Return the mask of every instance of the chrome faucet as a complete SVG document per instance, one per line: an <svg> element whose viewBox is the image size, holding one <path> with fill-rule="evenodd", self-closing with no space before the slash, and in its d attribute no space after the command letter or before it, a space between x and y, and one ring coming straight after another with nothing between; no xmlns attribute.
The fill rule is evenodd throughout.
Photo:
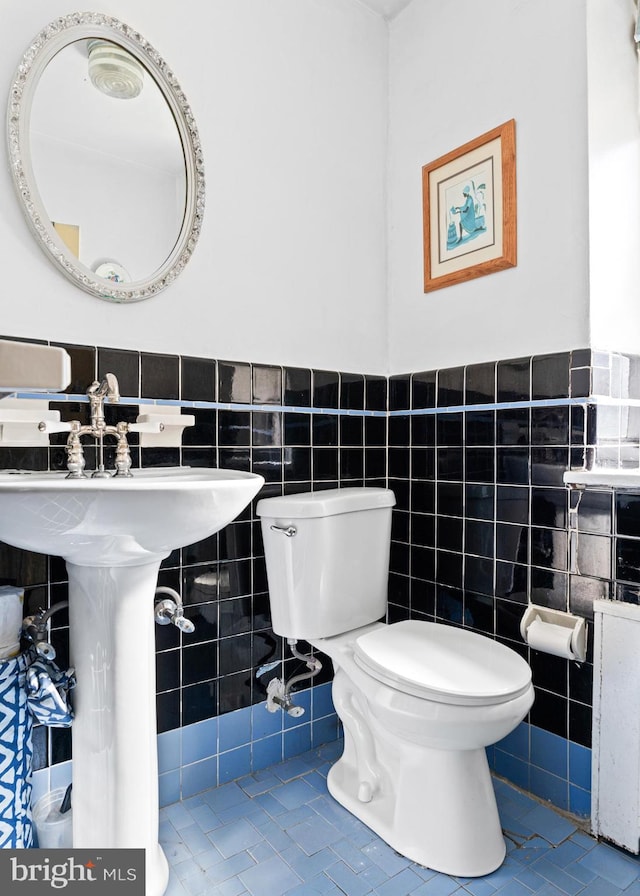
<svg viewBox="0 0 640 896"><path fill-rule="evenodd" d="M120 399L119 385L116 376L108 372L101 382L95 381L87 388L86 392L90 402L91 426L96 429L103 428L105 424L104 417L104 404L105 400L111 403L118 403Z"/></svg>
<svg viewBox="0 0 640 896"><path fill-rule="evenodd" d="M84 426L78 421L71 421L69 434L66 445L68 478L88 478L84 471L85 461L81 440L82 435L89 435L97 440L98 462L96 470L91 474L91 478L110 478L112 475L130 477L131 459L127 438L129 424L121 421L114 426L106 425L104 414L104 402L117 403L120 398L119 384L115 375L108 372L100 382L94 381L86 391L90 405L90 423ZM111 473L104 468L104 440L105 436L113 436L116 440L115 472Z"/></svg>

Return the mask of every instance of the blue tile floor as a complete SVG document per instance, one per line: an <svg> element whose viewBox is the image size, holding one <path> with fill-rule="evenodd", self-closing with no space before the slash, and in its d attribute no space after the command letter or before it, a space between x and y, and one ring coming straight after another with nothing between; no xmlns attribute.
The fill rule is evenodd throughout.
<svg viewBox="0 0 640 896"><path fill-rule="evenodd" d="M507 856L500 870L479 879L455 878L426 869L400 856L332 799L326 788L326 773L343 748L339 741L161 809L160 839L171 867L167 896L341 896L488 896L619 896L640 896L640 860L591 838L569 819L501 781L494 781L507 843Z"/></svg>

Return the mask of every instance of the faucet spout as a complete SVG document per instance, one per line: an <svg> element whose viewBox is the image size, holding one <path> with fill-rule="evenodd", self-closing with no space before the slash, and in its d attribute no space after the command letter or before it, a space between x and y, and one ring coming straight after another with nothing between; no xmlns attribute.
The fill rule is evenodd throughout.
<svg viewBox="0 0 640 896"><path fill-rule="evenodd" d="M118 381L115 375L111 373L107 373L101 381L96 380L87 388L86 393L90 400L106 400L112 403L117 403L120 398L120 393Z"/></svg>
<svg viewBox="0 0 640 896"><path fill-rule="evenodd" d="M96 380L87 388L86 393L89 399L90 405L91 426L96 432L103 429L105 425L104 412L104 404L105 400L111 403L119 403L120 395L118 380L114 374L107 373L100 382Z"/></svg>
<svg viewBox="0 0 640 896"><path fill-rule="evenodd" d="M101 381L94 381L86 390L88 396L94 396L103 398L106 397L108 401L117 402L120 398L118 381L115 375L111 373L107 373Z"/></svg>
<svg viewBox="0 0 640 896"><path fill-rule="evenodd" d="M90 435L97 441L98 465L91 478L108 478L112 475L130 476L131 459L127 441L128 423L122 422L114 426L107 426L104 414L104 402L118 403L120 399L119 382L114 374L108 372L101 381L95 381L85 390L90 406L90 425L81 425L79 421L72 421L70 433L67 443L67 466L70 478L86 478L84 458L80 439L81 435ZM113 436L117 439L116 458L116 469L114 475L104 469L104 436Z"/></svg>
<svg viewBox="0 0 640 896"><path fill-rule="evenodd" d="M116 403L120 401L120 393L118 381L115 375L111 373L106 373L102 384L106 383L106 397L109 402Z"/></svg>

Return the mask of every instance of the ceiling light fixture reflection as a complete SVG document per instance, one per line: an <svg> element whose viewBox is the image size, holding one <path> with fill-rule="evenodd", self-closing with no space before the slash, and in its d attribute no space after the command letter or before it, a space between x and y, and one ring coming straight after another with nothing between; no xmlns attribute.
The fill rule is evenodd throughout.
<svg viewBox="0 0 640 896"><path fill-rule="evenodd" d="M113 43L100 40L93 40L88 42L88 67L90 80L95 87L103 93L108 96L120 99L131 99L136 97L140 94L143 85L144 71L142 65L127 51Z"/></svg>

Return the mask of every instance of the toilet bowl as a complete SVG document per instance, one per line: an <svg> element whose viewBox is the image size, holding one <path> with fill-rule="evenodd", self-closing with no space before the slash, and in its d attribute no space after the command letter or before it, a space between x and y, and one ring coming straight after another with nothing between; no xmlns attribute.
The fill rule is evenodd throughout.
<svg viewBox="0 0 640 896"><path fill-rule="evenodd" d="M304 639L330 658L334 667L333 700L344 730L344 752L328 773L328 787L332 796L402 855L429 868L455 876L474 877L492 873L504 860L505 848L485 748L507 735L523 720L533 702L531 669L515 651L485 636L466 629L418 619L386 625L380 621L385 611L393 493L386 489L349 488L260 500L256 511L261 518L274 632L290 639Z"/></svg>
<svg viewBox="0 0 640 896"><path fill-rule="evenodd" d="M470 877L486 875L501 865L506 851L485 749L512 731L525 716L534 701L529 666L515 652L479 634L434 623L409 621L388 625L379 624L311 643L331 658L335 669L333 701L344 728L344 753L328 773L329 793L400 853L426 867L452 875Z"/></svg>

